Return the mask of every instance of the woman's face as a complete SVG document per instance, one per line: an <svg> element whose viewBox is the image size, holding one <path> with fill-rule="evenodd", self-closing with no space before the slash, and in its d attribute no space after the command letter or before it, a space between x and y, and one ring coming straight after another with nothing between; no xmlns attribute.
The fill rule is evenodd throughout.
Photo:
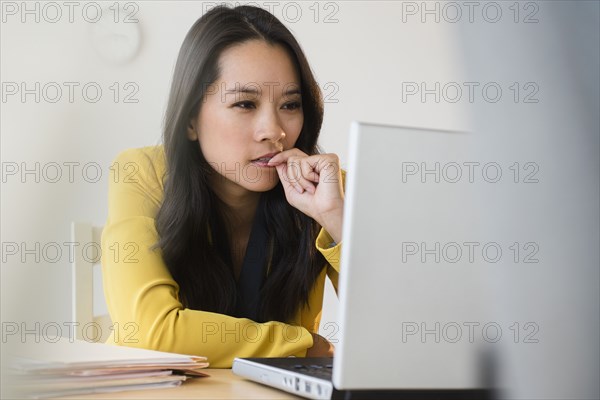
<svg viewBox="0 0 600 400"><path fill-rule="evenodd" d="M269 44L260 40L252 40L226 49L219 59L221 75L217 82L207 87L205 99L201 105L199 114L188 131L188 137L192 140L198 139L201 151L205 158L218 173L213 183L222 194L229 195L242 195L248 191L261 192L272 189L278 182L278 175L274 167L268 167L256 160L262 156L293 148L300 134L304 120L300 90L300 80L293 61L282 46Z"/></svg>

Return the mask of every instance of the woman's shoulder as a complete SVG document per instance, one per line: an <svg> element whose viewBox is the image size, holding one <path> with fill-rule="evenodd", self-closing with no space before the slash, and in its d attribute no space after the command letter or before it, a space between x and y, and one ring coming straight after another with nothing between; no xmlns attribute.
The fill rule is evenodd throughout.
<svg viewBox="0 0 600 400"><path fill-rule="evenodd" d="M130 148L120 151L113 162L112 169L115 171L119 170L125 175L129 177L129 182L138 178L144 181L157 181L161 187L166 169L164 147L161 143L160 145L147 146L135 148Z"/></svg>
<svg viewBox="0 0 600 400"><path fill-rule="evenodd" d="M130 148L120 151L117 156L115 161L128 162L143 163L150 164L154 166L161 166L164 168L165 161L164 154L164 146L161 144L158 145L148 146L134 148Z"/></svg>

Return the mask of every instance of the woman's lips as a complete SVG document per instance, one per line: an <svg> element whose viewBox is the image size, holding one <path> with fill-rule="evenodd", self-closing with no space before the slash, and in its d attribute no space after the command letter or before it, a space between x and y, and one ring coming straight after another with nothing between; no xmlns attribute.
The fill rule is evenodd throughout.
<svg viewBox="0 0 600 400"><path fill-rule="evenodd" d="M274 153L270 153L262 155L259 157L251 161L263 161L267 162L276 155L280 153L278 152L272 152Z"/></svg>
<svg viewBox="0 0 600 400"><path fill-rule="evenodd" d="M270 158L268 159L263 159L265 160L260 159L252 161L251 162L251 163L260 167L274 168L276 166L272 165L268 165L268 160L270 160Z"/></svg>
<svg viewBox="0 0 600 400"><path fill-rule="evenodd" d="M268 162L276 155L280 153L278 152L275 152L263 155L260 157L251 161L251 163L257 166L262 167L268 168L272 168L275 166L269 165L268 166Z"/></svg>

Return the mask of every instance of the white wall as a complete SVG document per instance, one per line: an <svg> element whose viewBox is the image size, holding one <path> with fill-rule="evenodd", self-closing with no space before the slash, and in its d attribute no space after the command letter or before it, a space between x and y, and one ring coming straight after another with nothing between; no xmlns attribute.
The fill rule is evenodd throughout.
<svg viewBox="0 0 600 400"><path fill-rule="evenodd" d="M39 12L27 14L20 2L3 2L1 79L3 84L2 118L1 122L3 175L2 192L2 240L3 244L2 289L2 317L4 321L33 323L64 322L70 319L71 285L68 249L63 243L70 241L70 221L89 221L102 226L107 214L107 181L112 178L108 165L121 149L158 143L171 75L178 50L188 29L211 3L140 1L136 15L141 36L141 47L136 57L126 64L114 64L100 57L91 44L93 24L84 19L95 19L95 8L81 3L73 10L73 23L69 23L69 8L58 2L62 16L55 24L56 8L45 8L43 3L27 3L27 9ZM265 7L274 7L274 12L297 36L328 99L320 143L326 151L338 153L344 165L346 160L346 136L351 119L410 125L462 129L465 125L460 105L401 101L401 81L460 81L461 70L455 41L448 27L440 24L402 23L400 3L358 1L320 4L318 16L310 3L258 3ZM82 96L82 87L90 82L99 84L103 92L99 101L93 104ZM337 300L328 287L323 322L336 320ZM11 94L10 89L22 82L31 90L40 81L40 102L36 103L34 95ZM124 103L124 95L132 92L123 86L130 81L140 90L133 97L139 103ZM46 96L42 87L55 81L63 90L63 98L54 104L55 91L48 85ZM21 175L22 166L32 170L38 162L40 167L38 183L35 174ZM76 82L73 103L69 102L66 82ZM121 98L115 104L110 86L118 82ZM40 260L36 263L35 254L26 254L25 249L35 249L36 243L40 245ZM56 170L52 163L61 165L62 179L52 184ZM63 163L74 163L73 182L69 182L69 167ZM56 246L62 247L63 254L53 263ZM101 166L101 179L94 183L97 165ZM112 18L115 11L104 8L103 15ZM134 9L129 7L120 16L120 21ZM15 175L10 175L15 163L19 169ZM332 338L333 328L323 333ZM338 22L325 23L326 16ZM107 8L113 3L101 3Z"/></svg>

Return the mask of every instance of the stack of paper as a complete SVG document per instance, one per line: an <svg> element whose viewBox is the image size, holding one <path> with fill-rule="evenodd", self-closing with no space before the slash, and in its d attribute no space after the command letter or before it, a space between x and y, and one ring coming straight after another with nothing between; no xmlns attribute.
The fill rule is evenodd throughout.
<svg viewBox="0 0 600 400"><path fill-rule="evenodd" d="M205 357L184 355L99 343L94 343L66 338L56 338L56 342L45 340L38 343L30 342L12 346L8 360L11 384L15 392L23 396L34 398L41 398L93 393L172 387L180 385L188 377L209 376L199 370L207 367L208 363Z"/></svg>

